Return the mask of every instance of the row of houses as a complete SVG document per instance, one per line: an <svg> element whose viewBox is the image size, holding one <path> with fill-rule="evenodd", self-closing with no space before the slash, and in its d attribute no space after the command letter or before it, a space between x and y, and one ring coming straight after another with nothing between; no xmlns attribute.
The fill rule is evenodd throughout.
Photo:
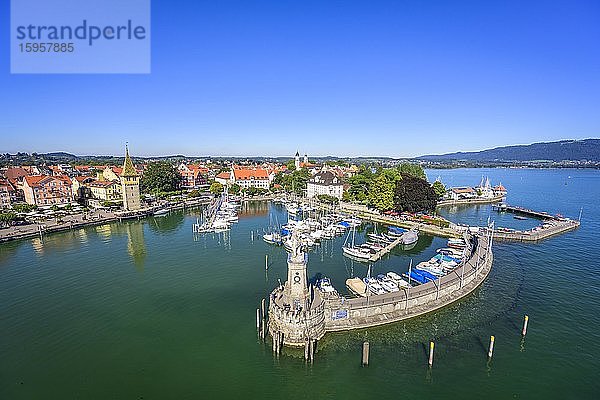
<svg viewBox="0 0 600 400"><path fill-rule="evenodd" d="M127 151L123 167L108 166L94 167L86 166L76 167L57 165L59 166L40 167L34 166L12 167L3 171L4 179L0 179L0 208L6 208L17 202L25 202L31 205L41 206L66 204L74 201L87 203L97 207L106 201L125 201L124 191L130 190L129 197L133 196L138 199L128 199L130 204L134 204L139 209L139 180L142 170L135 168ZM69 176L67 172L79 171L77 175Z"/></svg>

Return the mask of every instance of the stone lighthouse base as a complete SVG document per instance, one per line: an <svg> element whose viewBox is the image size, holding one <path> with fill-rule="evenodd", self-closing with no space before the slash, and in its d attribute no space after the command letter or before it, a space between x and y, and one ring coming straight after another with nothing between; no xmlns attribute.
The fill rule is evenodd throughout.
<svg viewBox="0 0 600 400"><path fill-rule="evenodd" d="M311 300L307 308L295 308L286 294L283 287L278 287L270 294L268 327L269 333L273 338L283 335L283 344L297 347L304 346L308 341L319 340L325 335L325 303L319 290L314 290Z"/></svg>

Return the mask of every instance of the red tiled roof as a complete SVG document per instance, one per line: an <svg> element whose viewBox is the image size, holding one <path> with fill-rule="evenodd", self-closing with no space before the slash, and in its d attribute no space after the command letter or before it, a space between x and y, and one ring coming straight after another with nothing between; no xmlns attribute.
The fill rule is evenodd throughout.
<svg viewBox="0 0 600 400"><path fill-rule="evenodd" d="M244 180L257 179L262 180L269 179L269 174L267 170L260 168L250 168L252 169L244 168L234 168L234 172L235 180Z"/></svg>
<svg viewBox="0 0 600 400"><path fill-rule="evenodd" d="M93 178L89 176L77 176L73 178L81 183L85 182L85 180L93 180Z"/></svg>
<svg viewBox="0 0 600 400"><path fill-rule="evenodd" d="M21 177L29 175L29 172L23 168L19 167L10 167L6 170L5 175L9 180L16 180Z"/></svg>
<svg viewBox="0 0 600 400"><path fill-rule="evenodd" d="M225 179L229 179L230 177L230 173L226 172L222 172L217 175L216 174L216 178Z"/></svg>
<svg viewBox="0 0 600 400"><path fill-rule="evenodd" d="M469 187L461 187L457 188L452 188L452 191L456 193L474 193L475 191L473 188Z"/></svg>
<svg viewBox="0 0 600 400"><path fill-rule="evenodd" d="M25 181L26 181L28 186L33 187L39 186L45 183L49 182L53 180L59 180L69 185L71 184L70 178L64 175L53 176L39 175L29 176L24 177Z"/></svg>

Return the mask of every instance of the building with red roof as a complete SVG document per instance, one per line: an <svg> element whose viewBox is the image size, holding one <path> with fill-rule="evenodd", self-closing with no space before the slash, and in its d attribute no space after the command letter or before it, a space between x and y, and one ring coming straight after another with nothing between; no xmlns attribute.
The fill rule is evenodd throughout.
<svg viewBox="0 0 600 400"><path fill-rule="evenodd" d="M268 190L275 174L274 171L269 172L267 169L259 167L248 167L236 166L234 165L231 170L229 181L233 184L237 184L242 188L254 187Z"/></svg>
<svg viewBox="0 0 600 400"><path fill-rule="evenodd" d="M69 177L65 175L52 176L42 175L24 176L22 186L25 200L28 204L41 206L45 205L64 204L69 203L73 198L71 185L72 183Z"/></svg>
<svg viewBox="0 0 600 400"><path fill-rule="evenodd" d="M199 165L191 164L185 165L187 164L182 163L177 168L179 172L182 177L182 187L187 188L194 188L203 185L207 184L207 176L209 171L206 167Z"/></svg>

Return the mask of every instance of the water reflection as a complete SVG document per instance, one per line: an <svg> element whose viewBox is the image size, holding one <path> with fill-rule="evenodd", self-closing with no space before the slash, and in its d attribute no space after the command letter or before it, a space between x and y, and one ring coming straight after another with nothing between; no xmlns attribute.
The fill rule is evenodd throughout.
<svg viewBox="0 0 600 400"><path fill-rule="evenodd" d="M0 268L8 264L8 262L16 253L21 244L25 242L22 241L13 241L15 242L3 243L0 247Z"/></svg>
<svg viewBox="0 0 600 400"><path fill-rule="evenodd" d="M252 216L261 216L268 215L270 208L271 202L267 201L247 201L242 203L238 213L239 218L247 217Z"/></svg>
<svg viewBox="0 0 600 400"><path fill-rule="evenodd" d="M31 239L31 244L34 251L38 256L46 255L58 251L62 252L66 250L74 249L87 242L88 240L88 236L85 229L79 229L58 233L54 233L46 234L41 237L37 236Z"/></svg>
<svg viewBox="0 0 600 400"><path fill-rule="evenodd" d="M139 222L126 223L127 241L127 246L128 252L132 259L136 268L139 272L143 272L145 260L147 254L144 237L143 223Z"/></svg>
<svg viewBox="0 0 600 400"><path fill-rule="evenodd" d="M151 230L155 232L162 233L168 233L177 231L184 223L184 215L183 211L175 211L163 216L149 217L148 220L148 225Z"/></svg>

